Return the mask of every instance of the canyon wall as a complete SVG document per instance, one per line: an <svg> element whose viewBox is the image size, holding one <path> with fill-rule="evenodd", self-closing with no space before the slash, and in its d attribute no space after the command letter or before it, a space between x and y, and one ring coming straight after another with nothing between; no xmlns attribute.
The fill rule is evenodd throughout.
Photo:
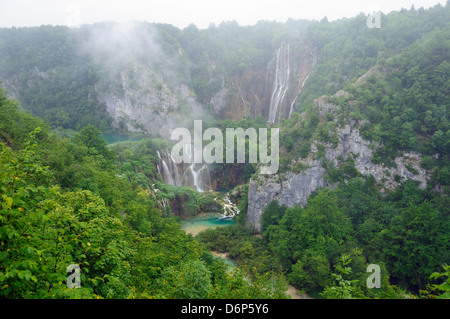
<svg viewBox="0 0 450 319"><path fill-rule="evenodd" d="M248 193L248 206L245 226L257 232L261 232L261 218L265 207L273 200L278 200L279 204L291 207L297 205L304 207L310 194L319 188L328 187L333 188L337 185L328 181L326 177L327 172L323 164L323 158L336 167L350 156L355 159L354 165L358 172L365 176L372 175L382 188L391 190L396 188L400 183L408 179L418 181L421 189L426 188L430 173L420 167L421 158L420 154L412 152L406 152L395 158L395 167L387 167L382 164L372 164L373 151L369 142L363 139L359 131L359 126L354 121L337 128L338 144L334 145L330 143L324 144L316 141L312 144L311 151L308 157L304 159L298 159L297 162L301 162L306 169L299 173L287 172L270 175L259 175L254 179L250 179ZM325 98L320 98L314 101L321 117L325 116L329 112L334 112L339 108L331 103L326 102ZM315 156L318 151L315 144L321 144L325 147L324 158ZM341 91L337 94L346 94Z"/></svg>

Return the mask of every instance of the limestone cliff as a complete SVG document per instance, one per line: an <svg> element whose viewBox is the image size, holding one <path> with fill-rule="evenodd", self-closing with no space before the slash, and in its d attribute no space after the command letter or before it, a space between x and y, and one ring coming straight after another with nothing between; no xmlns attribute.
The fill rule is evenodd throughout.
<svg viewBox="0 0 450 319"><path fill-rule="evenodd" d="M131 68L120 72L120 84L119 88L115 88L109 87L105 90L98 90L99 96L99 100L105 104L108 112L113 119L112 128L117 129L125 129L131 132L142 132L148 135L169 138L172 131L175 127L180 127L187 118L186 113L191 114L200 113L201 107L195 100L191 91L186 85L182 84L174 88L169 86L161 75L148 67L135 65Z"/></svg>
<svg viewBox="0 0 450 319"><path fill-rule="evenodd" d="M426 188L429 173L420 167L421 157L418 153L409 152L395 158L395 167L386 167L382 164L372 164L373 150L370 142L363 139L359 131L359 125L353 121L337 128L338 144L334 145L330 143L324 144L314 140L309 156L305 159L296 160L301 162L306 169L299 173L289 172L270 175L258 175L256 179L252 179L249 183L248 198L248 208L245 226L259 232L261 228L261 217L265 207L273 200L278 200L280 205L284 204L289 207L296 205L304 207L310 194L317 189L324 187L335 187L335 183L330 183L325 176L327 172L323 164L324 159L337 167L350 156L354 159L354 165L358 172L365 176L373 175L382 189L393 189L398 186L400 182L411 179L419 182L422 189ZM319 110L319 115L324 117L327 112L334 112L339 107L327 102L323 97L314 101ZM324 157L315 156L318 151L316 146L321 144L325 147ZM345 92L338 92L338 94L345 94Z"/></svg>

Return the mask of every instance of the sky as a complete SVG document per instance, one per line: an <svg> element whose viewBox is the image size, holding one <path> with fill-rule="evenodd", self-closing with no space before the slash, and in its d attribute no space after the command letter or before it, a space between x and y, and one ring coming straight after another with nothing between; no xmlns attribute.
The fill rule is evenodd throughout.
<svg viewBox="0 0 450 319"><path fill-rule="evenodd" d="M403 8L410 9L413 4L416 9L421 7L428 8L440 3L444 6L447 0L292 0L149 0L16 0L0 0L0 27L54 25L63 25L74 26L105 21L142 21L171 24L182 29L190 24L194 24L199 28L206 28L212 23L217 25L224 21L236 21L241 25L254 25L260 20L286 22L289 18L298 19L319 20L326 16L330 21L346 17L353 17L362 12L367 14L380 11L386 13L399 10Z"/></svg>

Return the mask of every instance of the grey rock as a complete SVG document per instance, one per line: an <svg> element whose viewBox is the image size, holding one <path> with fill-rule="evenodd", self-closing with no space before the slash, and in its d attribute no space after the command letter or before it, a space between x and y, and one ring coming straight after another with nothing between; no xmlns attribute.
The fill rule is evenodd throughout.
<svg viewBox="0 0 450 319"><path fill-rule="evenodd" d="M310 156L303 160L297 160L309 167L300 173L289 172L282 174L275 174L270 176L258 175L257 179L253 179L249 182L247 215L245 224L247 228L261 232L261 218L265 207L273 200L278 200L280 205L284 204L289 207L297 205L304 207L307 203L309 195L314 191L320 188L327 187L333 188L336 186L325 179L326 172L321 159L315 159L314 154L318 151L315 145L320 143L316 141L312 144ZM350 156L355 159L355 166L359 173L365 176L373 175L375 179L382 187L382 191L395 189L399 184L395 179L397 174L400 178L400 182L410 179L418 181L421 189L425 188L430 177L430 173L420 167L421 158L420 154L412 152L405 153L394 159L396 167L386 167L382 164L376 164L372 163L373 147L378 147L363 139L359 132L358 125L352 122L337 129L338 142L335 146L331 144L324 144L325 148L324 158L335 166L341 165L339 159L345 160ZM328 112L334 112L338 107L320 100L315 100L322 116ZM406 167L413 168L411 173Z"/></svg>

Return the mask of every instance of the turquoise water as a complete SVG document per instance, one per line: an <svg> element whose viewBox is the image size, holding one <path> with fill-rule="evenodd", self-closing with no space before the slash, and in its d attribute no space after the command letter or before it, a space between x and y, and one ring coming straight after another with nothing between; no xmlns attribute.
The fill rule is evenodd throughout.
<svg viewBox="0 0 450 319"><path fill-rule="evenodd" d="M237 265L235 261L231 259L227 258L222 258L227 266L228 266L229 269L233 269L233 268L237 267Z"/></svg>
<svg viewBox="0 0 450 319"><path fill-rule="evenodd" d="M200 232L207 229L219 227L228 226L236 224L235 219L220 220L221 215L216 213L203 213L195 216L188 220L181 221L181 228L185 230L186 232L191 234L195 236Z"/></svg>
<svg viewBox="0 0 450 319"><path fill-rule="evenodd" d="M188 220L181 221L181 228L194 236L203 231L207 229L219 227L223 227L230 226L236 224L235 218L222 220L220 219L221 215L216 213L202 213ZM231 259L224 257L219 257L223 259L229 270L230 270L238 266L235 261Z"/></svg>

